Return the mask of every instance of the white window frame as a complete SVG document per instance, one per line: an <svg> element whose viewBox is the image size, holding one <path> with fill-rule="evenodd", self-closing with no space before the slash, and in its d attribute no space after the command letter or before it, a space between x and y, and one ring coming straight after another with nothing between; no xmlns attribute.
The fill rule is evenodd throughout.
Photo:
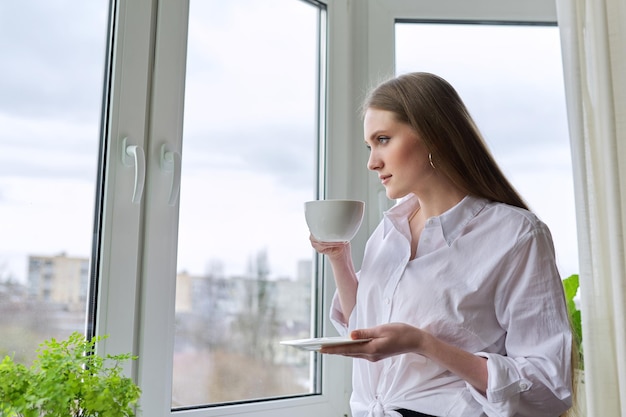
<svg viewBox="0 0 626 417"><path fill-rule="evenodd" d="M159 158L162 146L169 151L181 153L186 40L189 2L185 0L176 2L152 0L119 0L114 7L116 22L114 26L106 131L107 154L105 164L103 214L99 227L101 244L99 252L96 333L110 336L98 346L101 353L132 352L140 357L126 368L126 373L134 377L143 391L140 405L141 415L160 416L181 415L188 416L247 415L275 417L297 415L305 416L336 415L340 417L348 414L350 363L346 358L332 357L323 358L321 372L321 394L197 409L171 411L171 390L175 287L178 207L167 205L171 176L162 172ZM144 191L140 205L131 202L135 180L134 169L122 163L124 137L129 145L135 145L144 150L146 171ZM319 315L325 318L321 325L324 333L333 332L325 316L335 287L322 288L324 296ZM330 25L334 13L328 11ZM332 186L326 192L337 192Z"/></svg>
<svg viewBox="0 0 626 417"><path fill-rule="evenodd" d="M285 399L253 401L230 405L218 405L201 408L171 411L171 403L174 336L174 315L175 288L178 209L167 204L170 177L158 175L150 178L146 185L146 203L145 219L146 229L144 233L143 256L138 353L143 360L139 362L138 380L143 390L142 399L142 410L145 415L156 416L224 416L229 415L275 417L298 415L309 416L330 415L342 410L345 415L348 411L347 391L343 384L349 371L348 361L342 358L323 358L321 369L321 393ZM157 26L150 126L150 143L146 153L157 155L164 144L171 151L181 152L187 31L188 2L160 2L156 18ZM325 313L328 308L333 289L324 289L322 293L326 296L319 309ZM161 169L154 158L148 165L148 172L157 172Z"/></svg>
<svg viewBox="0 0 626 417"><path fill-rule="evenodd" d="M159 158L162 146L170 151L181 152L188 0L118 0L114 11L116 16L106 128L107 157L104 179L104 213L100 226L101 238L96 326L97 333L111 336L98 347L104 353L132 352L140 357L126 368L126 372L137 380L142 390L141 415L153 417L176 416L253 416L257 417L316 416L349 417L351 361L340 357L323 357L321 395L308 396L171 412L171 390L178 208L167 204L171 178L160 171ZM551 1L487 0L324 0L327 7L326 94L324 131L326 138L324 151L326 176L323 195L327 198L357 198L366 201L366 220L352 244L355 266L359 268L366 239L380 221L381 213L391 205L378 180L366 172L367 150L362 145L362 120L357 111L367 89L394 72L394 25L397 19L409 19L547 22L556 22L555 4ZM142 204L131 203L135 171L122 163L122 138L146 151L146 182ZM335 334L327 314L334 290L330 270L326 264L322 283L321 327L325 335Z"/></svg>
<svg viewBox="0 0 626 417"><path fill-rule="evenodd" d="M147 75L151 66L151 35L153 2L149 0L122 1L110 8L117 22L111 33L110 48L112 52L106 70L110 71L105 88L106 102L104 111L103 136L105 154L102 193L102 216L96 216L99 243L98 264L94 267L99 278L97 288L91 290L96 292L96 307L95 326L97 334L110 336L100 342L98 348L104 354L109 353L136 352L136 343L138 323L137 305L140 262L142 204L132 203L135 178L133 167L126 167L122 160L122 150L125 137L127 145L133 145L145 149L147 134L146 117L148 113L149 79ZM126 374L136 377L136 361L125 367Z"/></svg>

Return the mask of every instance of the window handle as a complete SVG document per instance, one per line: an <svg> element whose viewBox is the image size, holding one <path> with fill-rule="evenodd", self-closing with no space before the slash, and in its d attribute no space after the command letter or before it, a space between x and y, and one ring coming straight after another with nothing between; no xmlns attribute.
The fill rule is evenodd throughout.
<svg viewBox="0 0 626 417"><path fill-rule="evenodd" d="M139 204L143 193L145 178L146 167L145 162L145 157L143 149L139 146L135 145L127 145L127 138L124 138L122 142L122 161L125 166L129 167L134 166L135 177L134 184L132 202L135 204Z"/></svg>
<svg viewBox="0 0 626 417"><path fill-rule="evenodd" d="M168 151L164 143L161 148L161 154L160 165L163 172L171 173L171 182L168 203L170 206L174 206L179 196L181 179L181 153L174 151Z"/></svg>

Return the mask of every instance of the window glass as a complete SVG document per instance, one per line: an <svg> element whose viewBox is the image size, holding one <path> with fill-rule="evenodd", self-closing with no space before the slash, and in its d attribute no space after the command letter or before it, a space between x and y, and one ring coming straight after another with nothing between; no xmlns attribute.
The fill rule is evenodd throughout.
<svg viewBox="0 0 626 417"><path fill-rule="evenodd" d="M315 355L280 345L279 340L311 337L316 328L311 319L314 310L313 254L303 213L304 202L317 197L317 176L320 19L324 16L318 6L298 0L191 1L190 8L180 203L179 237L176 286L176 323L172 399L173 408L186 408L202 405L316 393Z"/></svg>
<svg viewBox="0 0 626 417"><path fill-rule="evenodd" d="M26 0L0 3L0 50L2 57L0 70L0 218L0 357L7 353L22 363L30 363L39 344L50 337L64 338L74 331L84 331L90 257L92 245L95 186L98 162L99 134L107 25L108 1L71 2L67 1L44 2Z"/></svg>
<svg viewBox="0 0 626 417"><path fill-rule="evenodd" d="M558 264L563 278L578 272L578 259L572 166L567 125L559 33L557 26L420 23L396 23L396 72L425 71L441 75L455 87L465 102L502 169L533 210L551 229L556 248Z"/></svg>

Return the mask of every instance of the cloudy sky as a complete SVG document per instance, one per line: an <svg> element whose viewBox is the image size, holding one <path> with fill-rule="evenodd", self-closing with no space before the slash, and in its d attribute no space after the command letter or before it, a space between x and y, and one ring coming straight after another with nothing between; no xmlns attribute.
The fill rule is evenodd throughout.
<svg viewBox="0 0 626 417"><path fill-rule="evenodd" d="M106 26L106 1L73 2L62 0L47 2L26 0L18 2L0 2L0 125L0 255L0 276L25 279L27 254L53 255L63 251L76 256L88 255L92 228L94 189L97 155Z"/></svg>
<svg viewBox="0 0 626 417"><path fill-rule="evenodd" d="M267 250L274 275L294 275L297 261L311 255L301 204L314 196L315 105L315 8L295 0L273 0L271 7L241 6L239 2L192 2L183 153L179 258L179 269L201 274L218 261L227 273L244 273L248 259L260 250ZM0 278L25 278L27 254L85 256L90 254L106 33L107 1L99 0L84 2L26 0L0 3L0 185ZM447 77L461 93L504 169L537 212L552 229L563 275L577 271L576 240L569 152L566 133L557 28L501 28L496 37L485 27L440 28L431 24L398 28L398 71L432 71ZM205 6L220 7L220 13L209 13ZM362 146L362 138L355 138L355 146Z"/></svg>

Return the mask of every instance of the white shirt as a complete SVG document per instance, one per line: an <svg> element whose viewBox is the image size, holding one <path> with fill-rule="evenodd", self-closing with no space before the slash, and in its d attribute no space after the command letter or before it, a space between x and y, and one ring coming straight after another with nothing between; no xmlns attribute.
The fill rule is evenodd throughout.
<svg viewBox="0 0 626 417"><path fill-rule="evenodd" d="M434 362L418 354L401 354L375 363L356 358L353 363L353 390L351 401L353 417L400 417L395 409L404 408L442 417L514 416L555 417L571 406L570 360L571 336L562 284L555 262L554 248L549 230L534 214L522 209L469 196L442 215L428 219L420 238L415 259L410 261L410 232L408 218L420 203L412 194L385 213L383 219L368 241L361 269L357 274L359 280L356 305L346 327L336 295L331 312L331 319L341 334L386 323L401 322L416 326L457 347L487 358L488 382L486 397L462 380Z"/></svg>

